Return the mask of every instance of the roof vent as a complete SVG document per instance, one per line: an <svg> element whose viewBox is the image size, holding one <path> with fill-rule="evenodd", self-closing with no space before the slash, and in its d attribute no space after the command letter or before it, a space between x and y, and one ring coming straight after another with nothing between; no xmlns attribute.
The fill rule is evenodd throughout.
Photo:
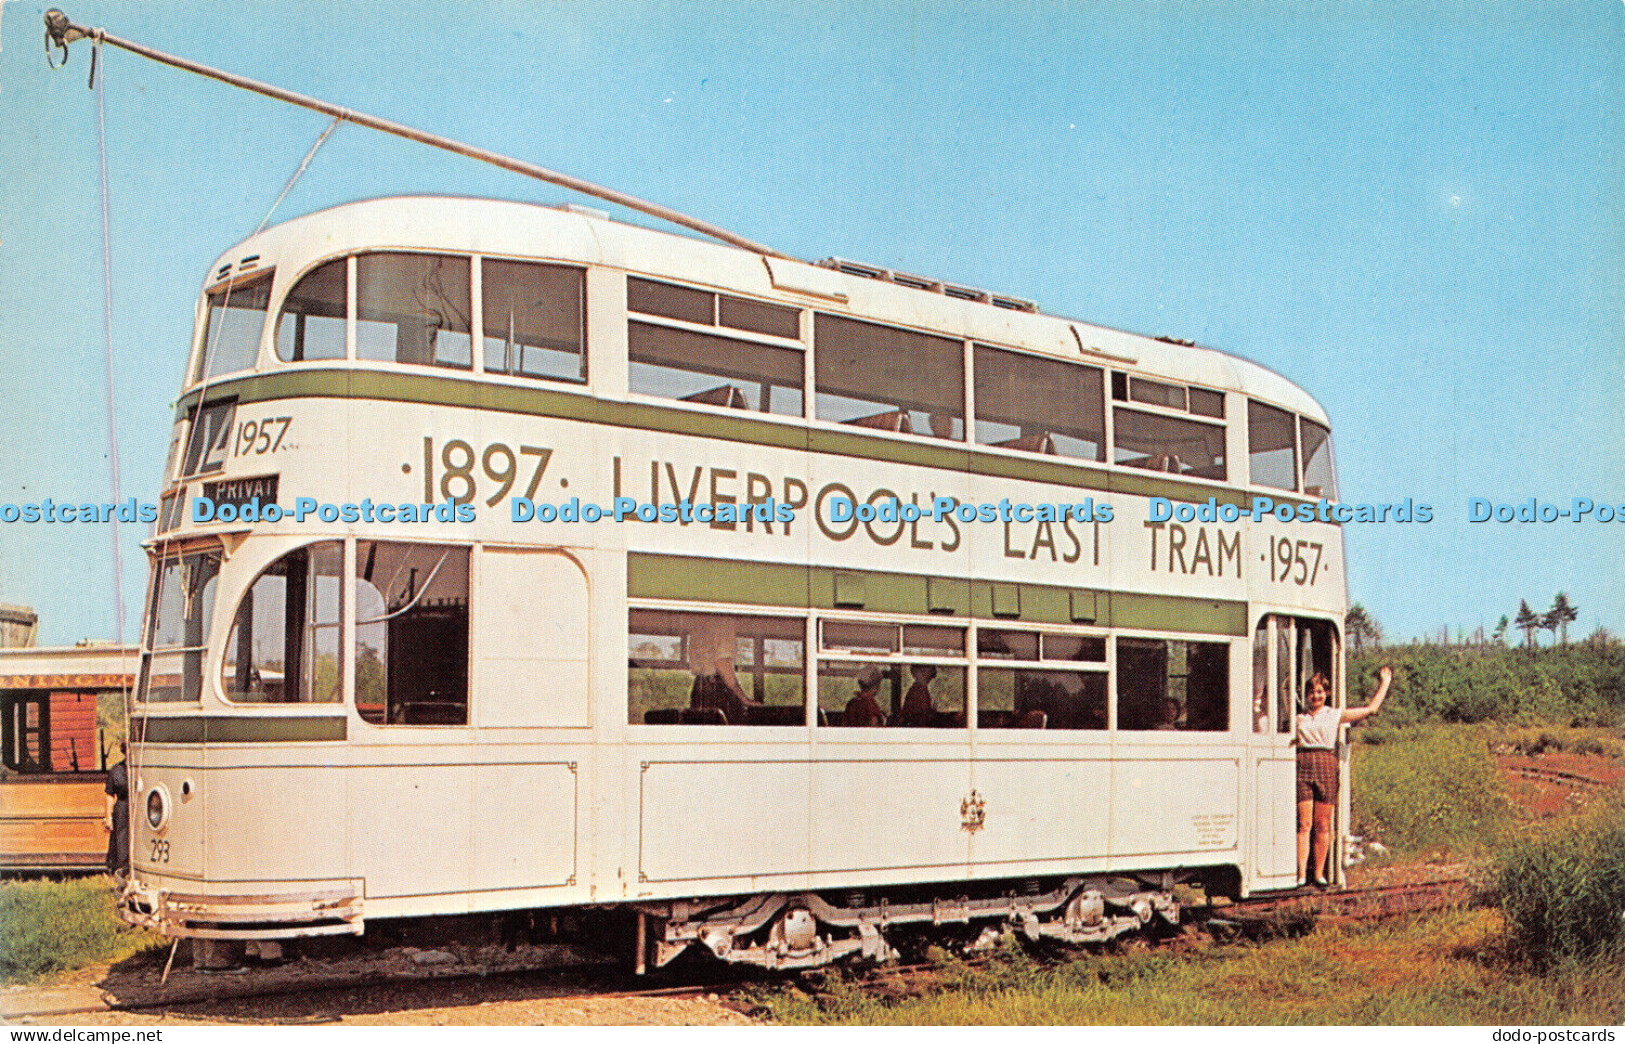
<svg viewBox="0 0 1625 1044"><path fill-rule="evenodd" d="M898 272L867 264L831 257L818 262L818 266L852 276L890 282L900 286L932 293L939 293L951 298L989 304L1005 309L1035 314L1038 310L1035 302L1003 295L995 295L985 290L949 284L921 276Z"/></svg>

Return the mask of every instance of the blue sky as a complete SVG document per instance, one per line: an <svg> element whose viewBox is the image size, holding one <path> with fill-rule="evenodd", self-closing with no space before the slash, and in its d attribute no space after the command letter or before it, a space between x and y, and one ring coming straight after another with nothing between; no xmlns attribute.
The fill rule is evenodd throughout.
<svg viewBox="0 0 1625 1044"><path fill-rule="evenodd" d="M1524 599L1542 609L1560 589L1581 609L1573 632L1625 631L1624 524L1468 525L1466 498L1625 501L1620 416L1625 403L1625 5L1616 0L1409 2L794 2L233 2L65 0L72 19L157 48L551 167L671 206L802 258L842 256L1037 300L1044 310L1124 329L1193 339L1261 362L1308 388L1331 413L1346 500L1433 502L1433 524L1349 526L1350 592L1397 638L1492 625ZM112 219L115 382L124 494L155 500L197 292L214 257L254 230L327 119L112 50L104 58ZM47 71L40 49L42 4L9 0L0 14L0 502L101 499L107 492L96 112L83 42L64 71ZM569 193L354 127L340 128L277 213L283 218L356 198L423 191L559 202ZM0 601L37 607L46 644L113 636L110 533L105 525L0 527ZM133 635L146 570L137 526L122 527L127 635Z"/></svg>

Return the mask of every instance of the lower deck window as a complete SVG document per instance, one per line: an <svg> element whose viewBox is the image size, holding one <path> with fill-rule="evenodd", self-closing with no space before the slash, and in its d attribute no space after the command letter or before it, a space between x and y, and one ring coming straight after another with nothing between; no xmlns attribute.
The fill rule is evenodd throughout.
<svg viewBox="0 0 1625 1044"><path fill-rule="evenodd" d="M1158 731L1229 732L1229 641L1129 637L1000 625L831 617L719 612L696 608L630 608L628 619L627 722L634 725L749 725L966 730L971 726L1009 742L1015 730L1142 733Z"/></svg>
<svg viewBox="0 0 1625 1044"><path fill-rule="evenodd" d="M628 721L634 724L797 725L805 724L804 666L805 661L804 623L798 619L634 609L629 613Z"/></svg>
<svg viewBox="0 0 1625 1044"><path fill-rule="evenodd" d="M980 669L978 687L978 729L1104 730L1107 726L1107 676L1105 672L1089 672L1023 667L999 667Z"/></svg>
<svg viewBox="0 0 1625 1044"><path fill-rule="evenodd" d="M1229 699L1228 673L1229 647L1225 643L1133 638L1117 638L1117 727L1125 731L1185 731L1218 732L1228 731Z"/></svg>
<svg viewBox="0 0 1625 1044"><path fill-rule="evenodd" d="M279 558L259 576L240 602L223 655L221 685L225 696L232 701L258 703L315 703L340 702L342 693L341 631L342 543L329 541L298 549Z"/></svg>
<svg viewBox="0 0 1625 1044"><path fill-rule="evenodd" d="M201 698L205 641L212 614L221 560L218 550L161 558L155 565L137 697L138 702L195 702Z"/></svg>
<svg viewBox="0 0 1625 1044"><path fill-rule="evenodd" d="M819 725L834 727L964 728L967 682L965 667L941 664L822 661L819 667Z"/></svg>
<svg viewBox="0 0 1625 1044"><path fill-rule="evenodd" d="M469 632L469 549L457 546L359 540L356 546L355 698L358 713L365 721L382 725L462 725L468 722Z"/></svg>

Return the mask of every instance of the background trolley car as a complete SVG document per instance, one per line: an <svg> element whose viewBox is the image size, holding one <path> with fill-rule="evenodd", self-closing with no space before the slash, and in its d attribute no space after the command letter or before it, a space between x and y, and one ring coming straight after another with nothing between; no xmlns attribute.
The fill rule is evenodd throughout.
<svg viewBox="0 0 1625 1044"><path fill-rule="evenodd" d="M1291 505L1336 498L1328 421L1313 399L1277 374L1224 353L1042 315L1029 302L842 261L814 265L630 226L581 209L450 198L390 198L349 204L272 227L223 255L203 293L166 474L133 720L134 880L121 901L125 918L178 937L269 939L361 931L367 919L574 907L637 911L643 958L662 963L695 942L724 959L788 968L889 951L888 931L915 924L1015 922L1033 936L1101 940L1158 917L1176 919L1175 883L1235 894L1294 885L1293 695L1316 669L1342 682L1343 546L1336 524L1241 516L1256 496ZM703 521L585 521L622 498L639 504L704 506ZM941 499L990 514L894 521L889 504L929 507ZM841 499L878 508L870 520L843 519ZM201 496L228 508L202 522L191 505Z"/></svg>
<svg viewBox="0 0 1625 1044"><path fill-rule="evenodd" d="M0 870L9 873L95 872L104 869L109 841L103 822L106 811L105 788L110 755L116 760L117 734L106 735L98 717L98 705L103 696L123 704L133 678L137 650L125 646L84 644L76 647L44 648L32 647L33 613L28 612L29 626L22 647L0 647ZM0 605L0 624L18 610Z"/></svg>

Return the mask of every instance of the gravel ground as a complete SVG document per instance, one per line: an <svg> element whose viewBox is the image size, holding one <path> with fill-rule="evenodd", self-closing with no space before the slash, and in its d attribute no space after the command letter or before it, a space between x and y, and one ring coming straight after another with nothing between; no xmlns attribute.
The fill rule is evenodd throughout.
<svg viewBox="0 0 1625 1044"><path fill-rule="evenodd" d="M93 1025L325 1024L348 1025L732 1025L752 1022L715 995L627 996L618 994L638 988L594 957L564 946L517 949L448 947L443 950L391 949L336 958L295 960L281 966L234 973L204 974L183 966L174 970L165 986L158 985L163 964L148 957L85 969L45 986L6 988L0 995L0 1014L8 1024ZM121 1011L106 1010L106 1001L137 1004L251 990L275 989L277 995ZM347 986L361 975L386 975L391 981L359 987ZM447 977L472 970L480 977Z"/></svg>

